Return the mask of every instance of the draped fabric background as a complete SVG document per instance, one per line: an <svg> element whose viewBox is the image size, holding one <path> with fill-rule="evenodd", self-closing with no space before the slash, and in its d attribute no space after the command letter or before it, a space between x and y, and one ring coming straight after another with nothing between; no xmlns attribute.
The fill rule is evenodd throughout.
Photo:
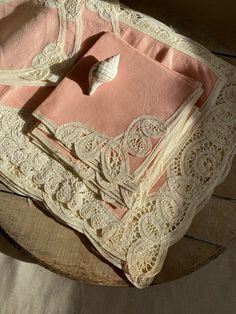
<svg viewBox="0 0 236 314"><path fill-rule="evenodd" d="M0 252L0 314L7 314L108 314L181 314L220 314L224 313L231 314L235 314L236 302L236 242L226 252L203 268L187 276L175 281L141 290L133 288L114 288L88 285L67 279L53 273L35 264L19 261Z"/></svg>

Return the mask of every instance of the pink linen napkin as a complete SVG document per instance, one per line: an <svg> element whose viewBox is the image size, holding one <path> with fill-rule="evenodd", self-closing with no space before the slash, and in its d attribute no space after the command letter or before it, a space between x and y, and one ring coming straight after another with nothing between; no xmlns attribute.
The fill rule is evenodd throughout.
<svg viewBox="0 0 236 314"><path fill-rule="evenodd" d="M0 84L15 86L22 85L32 85L37 86L52 85L56 85L74 63L79 53L85 52L101 31L112 31L112 21L105 21L85 7L85 0L72 1L24 0L11 1L0 2Z"/></svg>
<svg viewBox="0 0 236 314"><path fill-rule="evenodd" d="M159 160L168 154L169 161L175 152L173 136L189 119L193 120L198 111L194 105L202 93L201 84L188 77L184 76L145 56L112 33L105 33L84 56L44 102L37 109L33 114L37 117L61 145L70 150L72 155L78 159L73 159L78 175L82 175L79 166L81 161L94 171L94 177L84 178L123 206L130 206L127 192L139 193L141 185L144 193L148 193L157 180L153 177L152 181L146 176L147 172L155 173L155 177L161 177L168 163L156 172L155 165L155 159ZM97 62L120 53L120 62L117 77L113 81L103 85L92 95L88 96L88 78L91 67ZM140 131L140 127L146 128L148 131ZM31 133L36 134L40 126ZM86 150L89 145L93 146Z"/></svg>

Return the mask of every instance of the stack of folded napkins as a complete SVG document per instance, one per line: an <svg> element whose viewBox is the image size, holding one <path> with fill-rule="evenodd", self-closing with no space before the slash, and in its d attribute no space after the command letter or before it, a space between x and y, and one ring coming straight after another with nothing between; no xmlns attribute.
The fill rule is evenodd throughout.
<svg viewBox="0 0 236 314"><path fill-rule="evenodd" d="M101 254L114 265L122 269L127 277L136 287L141 288L148 286L161 269L169 247L185 234L195 214L204 207L215 187L224 179L230 168L236 145L236 68L211 54L207 49L187 38L177 34L163 24L149 17L119 5L118 1L86 0L56 0L10 1L1 1L0 16L4 24L4 31L0 36L0 172L1 180L12 189L40 201L53 216L67 225L85 234Z"/></svg>

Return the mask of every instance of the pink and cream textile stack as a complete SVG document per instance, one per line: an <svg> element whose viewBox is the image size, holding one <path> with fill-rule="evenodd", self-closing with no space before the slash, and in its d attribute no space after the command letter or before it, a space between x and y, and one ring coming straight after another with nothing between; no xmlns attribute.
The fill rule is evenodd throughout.
<svg viewBox="0 0 236 314"><path fill-rule="evenodd" d="M0 35L0 170L1 180L11 188L40 202L56 219L86 235L99 252L114 265L122 269L127 277L136 287L141 288L148 286L161 269L169 247L181 238L188 229L195 214L204 207L216 186L224 179L230 168L236 145L236 68L213 55L205 48L193 41L176 33L165 25L147 16L120 5L118 1L84 0L16 0L0 0L0 17L4 30Z"/></svg>

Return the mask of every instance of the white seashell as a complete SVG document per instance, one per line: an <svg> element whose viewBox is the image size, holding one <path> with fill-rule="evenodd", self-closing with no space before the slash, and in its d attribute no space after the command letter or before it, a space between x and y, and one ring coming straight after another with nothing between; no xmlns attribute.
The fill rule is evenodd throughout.
<svg viewBox="0 0 236 314"><path fill-rule="evenodd" d="M105 83L112 81L116 76L118 71L118 67L120 58L120 55L118 54L104 60L105 61L100 61L95 64L94 64L89 73L89 95L93 94L99 86Z"/></svg>

